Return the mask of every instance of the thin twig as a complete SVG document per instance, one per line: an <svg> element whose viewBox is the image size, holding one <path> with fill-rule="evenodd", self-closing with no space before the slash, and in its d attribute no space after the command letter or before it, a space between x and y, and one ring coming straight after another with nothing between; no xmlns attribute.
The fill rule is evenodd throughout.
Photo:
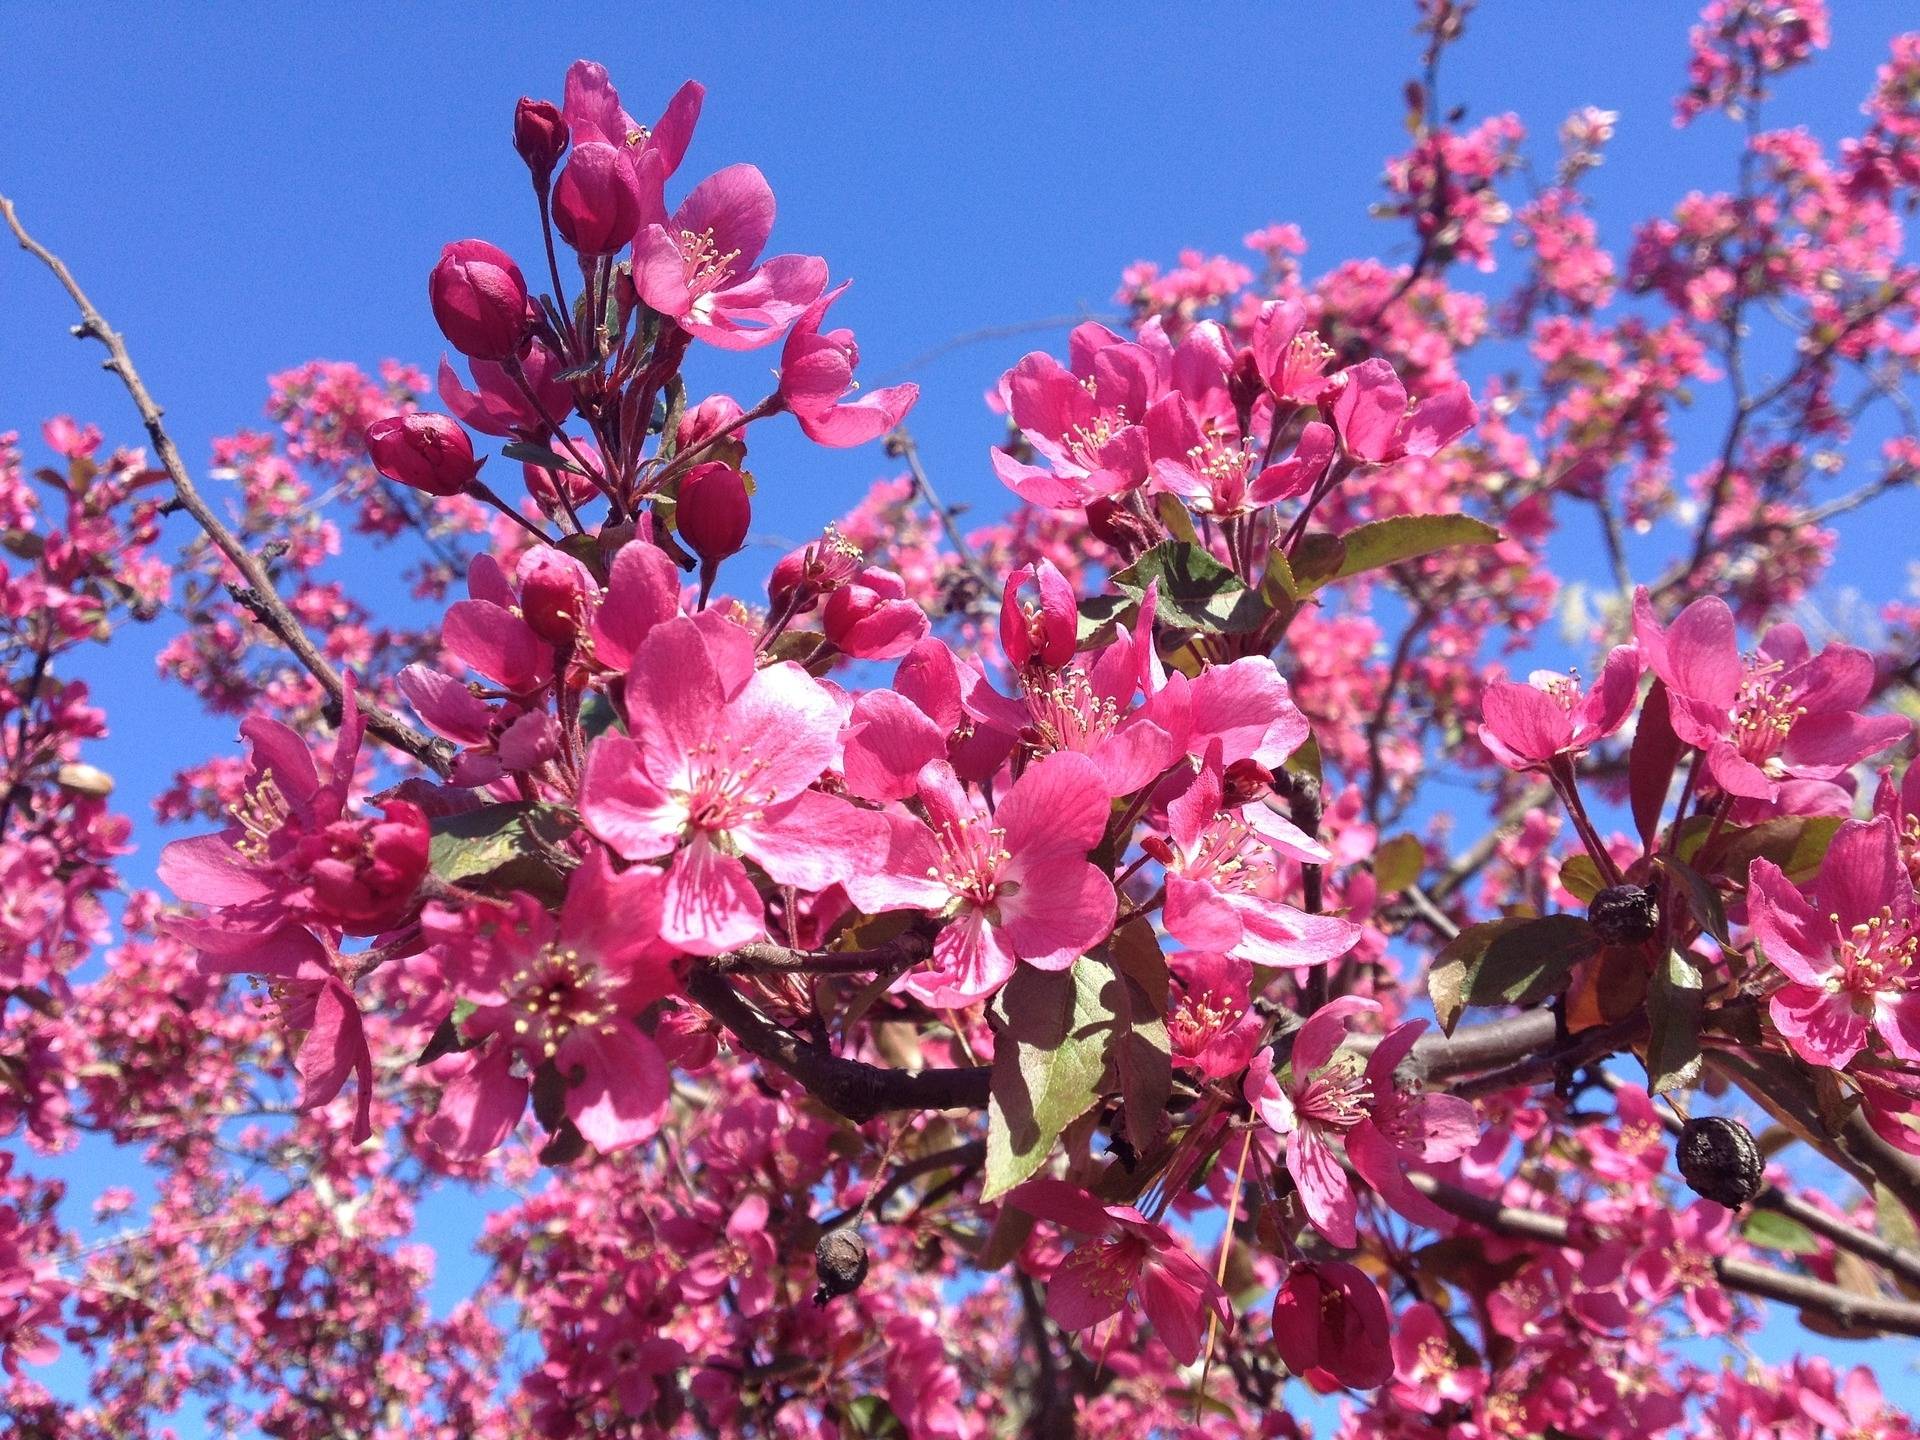
<svg viewBox="0 0 1920 1440"><path fill-rule="evenodd" d="M236 588L236 598L271 631L340 706L344 701L345 682L341 673L318 648L279 594L267 569L208 505L192 479L178 448L163 425L163 412L147 389L120 334L113 330L62 260L24 230L11 199L0 194L0 212L19 244L52 272L73 301L83 318L72 330L76 338L97 340L109 353L104 366L120 379L133 401L182 508L186 510L242 576L246 585ZM368 699L359 702L372 734L444 774L451 763L450 749Z"/></svg>

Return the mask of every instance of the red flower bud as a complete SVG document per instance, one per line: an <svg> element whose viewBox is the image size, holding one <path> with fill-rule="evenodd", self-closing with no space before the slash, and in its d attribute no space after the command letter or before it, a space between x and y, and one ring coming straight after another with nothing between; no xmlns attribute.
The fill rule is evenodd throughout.
<svg viewBox="0 0 1920 1440"><path fill-rule="evenodd" d="M554 169L569 144L569 129L559 109L548 101L522 97L516 106L513 135L515 148L529 168L537 188L544 191L550 181Z"/></svg>
<svg viewBox="0 0 1920 1440"><path fill-rule="evenodd" d="M688 547L705 562L712 565L738 552L744 544L750 524L751 508L744 480L738 472L724 462L709 462L696 466L680 482L676 511L676 528Z"/></svg>
<svg viewBox="0 0 1920 1440"><path fill-rule="evenodd" d="M579 561L550 546L536 546L523 557L516 572L520 587L520 606L523 619L538 637L556 646L573 645L589 617L598 592L591 575Z"/></svg>
<svg viewBox="0 0 1920 1440"><path fill-rule="evenodd" d="M465 355L475 359L505 361L517 355L527 334L529 300L525 280L511 256L485 241L470 239L447 245L431 274L429 285L430 302L436 320L449 342Z"/></svg>
<svg viewBox="0 0 1920 1440"><path fill-rule="evenodd" d="M480 467L466 433L454 419L437 413L423 411L388 417L367 426L368 452L377 471L385 477L439 498L464 493L476 478Z"/></svg>
<svg viewBox="0 0 1920 1440"><path fill-rule="evenodd" d="M596 139L577 146L553 190L552 209L554 223L567 243L583 256L613 255L633 240L642 213L641 195L631 167L612 145Z"/></svg>
<svg viewBox="0 0 1920 1440"><path fill-rule="evenodd" d="M776 563L769 578L768 587L770 603L777 609L797 606L796 613L804 613L813 607L820 595L829 593L848 583L860 569L863 553L830 524L820 540L791 552Z"/></svg>

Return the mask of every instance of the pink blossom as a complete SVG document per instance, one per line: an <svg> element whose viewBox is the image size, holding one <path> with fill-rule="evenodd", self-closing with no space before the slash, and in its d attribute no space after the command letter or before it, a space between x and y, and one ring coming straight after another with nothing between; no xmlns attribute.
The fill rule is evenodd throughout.
<svg viewBox="0 0 1920 1440"><path fill-rule="evenodd" d="M1920 1062L1920 933L1914 895L1892 823L1882 815L1867 822L1849 821L1836 832L1813 884L1811 904L1772 861L1756 858L1748 875L1751 923L1763 954L1788 980L1768 1002L1773 1023L1800 1057L1813 1064L1844 1069L1867 1044L1870 1030L1897 1059Z"/></svg>
<svg viewBox="0 0 1920 1440"><path fill-rule="evenodd" d="M1345 453L1359 461L1387 465L1403 458L1433 456L1457 439L1476 423L1479 415L1467 387L1458 380L1442 387L1417 404L1412 404L1397 373L1387 361L1375 357L1339 373L1328 382L1335 395L1331 417Z"/></svg>
<svg viewBox="0 0 1920 1440"><path fill-rule="evenodd" d="M1166 861L1165 921L1169 934L1190 948L1223 952L1268 966L1306 966L1326 963L1348 952L1359 937L1359 926L1342 918L1308 914L1279 900L1278 854L1317 865L1332 858L1326 848L1271 810L1257 803L1224 810L1220 741L1215 740L1201 771L1168 807L1172 845Z"/></svg>
<svg viewBox="0 0 1920 1440"><path fill-rule="evenodd" d="M1094 764L1084 756L1060 753L1028 766L993 810L966 794L946 762L937 760L921 771L918 796L931 824L901 813L886 816L889 838L885 861L873 872L846 879L847 894L867 913L906 908L944 916L949 922L937 939L929 969L908 975L903 987L932 1006L953 1007L984 999L1005 984L1020 961L1048 970L1064 970L1108 936L1117 902L1110 878L1085 858L1105 831L1110 803Z"/></svg>
<svg viewBox="0 0 1920 1440"><path fill-rule="evenodd" d="M464 1068L447 1086L428 1132L435 1143L452 1154L474 1158L500 1146L523 1112L537 1071L549 1066L565 1081L564 1113L596 1148L610 1152L651 1138L668 1099L668 1072L657 1045L633 1023L638 1012L675 989L671 949L660 937L665 882L658 872L642 866L617 875L598 851L573 874L557 921L528 895L455 913L432 905L422 921L452 992L472 1007L457 1024L469 1048Z"/></svg>
<svg viewBox="0 0 1920 1440"><path fill-rule="evenodd" d="M1206 1337L1206 1317L1210 1312L1224 1330L1232 1324L1232 1313L1224 1292L1165 1226L1150 1221L1130 1205L1105 1205L1080 1188L1053 1178L1027 1181L1007 1194L1007 1203L1087 1239L1072 1250L1051 1275L1047 1285L1047 1315L1065 1330L1079 1332L1112 1317L1135 1295L1165 1348L1183 1365L1197 1361Z"/></svg>
<svg viewBox="0 0 1920 1440"><path fill-rule="evenodd" d="M905 583L898 574L876 566L867 566L828 596L823 616L823 627L828 639L843 652L860 659L899 659L928 635L929 619L919 604L907 596Z"/></svg>
<svg viewBox="0 0 1920 1440"><path fill-rule="evenodd" d="M996 473L1005 485L1030 502L1057 510L1076 507L1097 496L1117 494L1138 486L1147 478L1150 460L1145 420L1148 408L1164 392L1167 382L1164 363L1142 345L1121 338L1102 326L1090 323L1077 327L1069 337L1069 366L1039 351L1025 356L1000 382L1009 416L1046 467L1028 465L997 449L991 455Z"/></svg>
<svg viewBox="0 0 1920 1440"><path fill-rule="evenodd" d="M1274 1343L1288 1369L1324 1390L1339 1387L1370 1389L1386 1383L1395 1374L1387 1307L1374 1283L1357 1267L1337 1260L1294 1264L1276 1297L1272 1320Z"/></svg>
<svg viewBox="0 0 1920 1440"><path fill-rule="evenodd" d="M643 301L697 337L724 349L751 349L771 343L821 295L826 283L826 263L815 256L782 255L759 261L774 222L774 196L756 167L742 164L723 169L696 186L668 221L644 225L635 240L634 282Z"/></svg>
<svg viewBox="0 0 1920 1440"><path fill-rule="evenodd" d="M232 823L219 833L170 842L162 852L158 875L182 901L213 907L217 925L242 932L273 930L290 917L360 935L376 934L399 923L412 910L428 861L428 824L419 808L404 800L385 801L382 819L354 818L348 801L366 725L349 675L341 725L327 772L319 770L304 738L287 726L259 715L241 727L252 751L250 771Z"/></svg>
<svg viewBox="0 0 1920 1440"><path fill-rule="evenodd" d="M574 408L572 387L557 378L564 365L542 345L532 344L519 362L524 380L539 403L536 409L500 363L484 360L469 360L475 388L463 387L448 358L443 355L438 372L438 393L444 406L466 426L481 433L504 438L536 438L553 425L561 424Z"/></svg>
<svg viewBox="0 0 1920 1440"><path fill-rule="evenodd" d="M866 443L897 427L919 397L918 385L906 383L871 391L852 401L843 403L843 397L856 386L853 376L859 356L851 330L820 331L827 309L849 286L844 283L811 303L788 335L783 351L779 383L780 397L809 438L826 446L847 447Z"/></svg>
<svg viewBox="0 0 1920 1440"><path fill-rule="evenodd" d="M764 935L763 907L742 858L754 860L776 883L814 892L850 878L875 858L878 830L846 801L809 788L833 760L842 716L830 694L790 661L754 670L749 638L682 617L653 628L634 657L626 689L627 736L603 735L589 753L581 788L580 813L590 829L627 860L669 857L661 936L693 953L718 954Z"/></svg>
<svg viewBox="0 0 1920 1440"><path fill-rule="evenodd" d="M1910 723L1898 716L1869 716L1858 713L1873 691L1874 666L1867 652L1835 643L1814 657L1798 627L1780 624L1765 632L1753 663L1742 663L1732 611L1717 596L1696 600L1665 629L1658 624L1644 589L1636 596L1636 637L1647 664L1669 689L1673 729L1682 741L1705 752L1707 770L1728 794L1765 800L1774 798L1788 778L1827 780L1910 734Z"/></svg>
<svg viewBox="0 0 1920 1440"><path fill-rule="evenodd" d="M1594 685L1582 695L1576 677L1536 670L1525 684L1502 680L1489 683L1482 697L1482 720L1478 732L1482 742L1506 768L1520 771L1545 769L1557 762L1578 759L1592 744L1617 732L1633 712L1642 661L1633 646L1620 646L1610 652Z"/></svg>
<svg viewBox="0 0 1920 1440"><path fill-rule="evenodd" d="M1454 1340L1438 1310L1426 1302L1411 1304L1399 1317L1391 1339L1394 1367L1393 1394L1396 1399L1425 1414L1437 1414L1449 1404L1469 1404L1485 1393L1489 1383L1487 1373L1478 1363L1462 1363Z"/></svg>

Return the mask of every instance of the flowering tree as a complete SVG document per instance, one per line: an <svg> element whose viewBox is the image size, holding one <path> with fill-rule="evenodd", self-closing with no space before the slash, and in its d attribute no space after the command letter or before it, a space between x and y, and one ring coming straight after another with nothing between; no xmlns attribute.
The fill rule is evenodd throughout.
<svg viewBox="0 0 1920 1440"><path fill-rule="evenodd" d="M1006 372L990 462L1014 508L972 530L938 499L907 431L915 386L864 389L824 259L767 253L775 200L750 164L684 183L704 93L690 82L642 125L592 62L512 117L544 244L527 265L479 238L448 244L428 288L451 350L437 374L317 363L272 379L273 431L219 441L208 491L170 439L124 340L4 199L12 233L64 286L145 424L145 450L63 417L44 426L45 467L0 436L5 792L0 801L0 1126L34 1152L122 1146L141 1182L97 1199L98 1238L22 1147L0 1155L0 1349L10 1434L156 1436L187 1411L218 1432L285 1436L1301 1434L1307 1405L1341 1434L1895 1436L1914 1429L1835 1341L1920 1331L1920 772L1903 773L1920 679L1920 606L1884 597L1876 634L1808 635L1805 601L1834 564L1832 523L1920 473L1911 388L1920 305L1900 219L1920 198L1920 34L1902 37L1839 152L1761 122L1769 81L1826 43L1817 0L1712 0L1695 31L1682 124L1724 111L1747 122L1737 183L1644 223L1622 261L1600 249L1581 189L1614 120L1590 109L1566 121L1559 169L1524 195L1514 116L1467 125L1435 92L1465 7L1425 0L1426 61L1384 207L1414 231L1412 263L1347 262L1309 280L1292 226L1250 235L1256 267L1198 253L1127 273L1117 316ZM172 605L191 622L159 668L239 727L245 748L183 770L164 800L163 895L122 886L129 830L87 748L108 722L87 696L86 648ZM742 573L761 428L791 425L827 448L880 443L904 471L761 578ZM438 1307L422 1205L456 1190L486 1204L484 1284ZM344 549L395 548L433 623L378 618L348 590ZM767 350L778 382L747 402L697 389L703 349ZM1586 672L1507 673L1555 607L1573 615ZM1555 537L1597 535L1608 578L1572 607L1548 557ZM1672 422L1685 405L1724 418L1713 455L1683 472ZM1767 1363L1744 1340L1794 1313L1820 1340L1806 1357ZM56 1396L37 1367L65 1351L87 1378ZM1664 540L1659 569L1629 566L1627 534ZM1464 286L1500 263L1513 273L1497 301Z"/></svg>

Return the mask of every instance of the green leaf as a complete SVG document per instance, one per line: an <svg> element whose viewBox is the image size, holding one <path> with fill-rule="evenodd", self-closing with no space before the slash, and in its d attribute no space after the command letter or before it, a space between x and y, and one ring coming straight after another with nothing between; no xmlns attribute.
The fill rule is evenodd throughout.
<svg viewBox="0 0 1920 1440"><path fill-rule="evenodd" d="M1730 950L1732 946L1725 909L1719 893L1712 883L1686 863L1670 855L1662 855L1655 861L1679 883L1679 888L1697 925L1724 950Z"/></svg>
<svg viewBox="0 0 1920 1440"><path fill-rule="evenodd" d="M1166 540L1140 557L1134 564L1112 578L1114 587L1138 600L1154 580L1159 582L1156 617L1172 628L1218 633L1248 634L1260 627L1270 613L1267 606L1233 572L1196 544Z"/></svg>
<svg viewBox="0 0 1920 1440"><path fill-rule="evenodd" d="M1309 573L1303 573L1299 553L1295 558L1295 570L1302 593L1330 582L1460 546L1494 544L1502 538L1498 530L1473 516L1457 514L1396 516L1364 524L1338 537L1341 547L1336 565L1320 579L1326 561L1320 558Z"/></svg>
<svg viewBox="0 0 1920 1440"><path fill-rule="evenodd" d="M524 442L516 441L503 446L502 453L505 458L531 464L545 469L565 471L580 475L588 473L572 459L547 448Z"/></svg>
<svg viewBox="0 0 1920 1440"><path fill-rule="evenodd" d="M1425 866L1425 849L1417 836L1404 832L1377 848L1373 860L1373 870L1379 895L1385 897L1399 893L1418 880Z"/></svg>
<svg viewBox="0 0 1920 1440"><path fill-rule="evenodd" d="M1440 952L1429 972L1429 992L1442 1028L1450 1035L1465 1007L1532 1006L1563 989L1575 964L1597 952L1600 943L1586 920L1570 913L1540 917L1513 917L1469 926Z"/></svg>
<svg viewBox="0 0 1920 1440"><path fill-rule="evenodd" d="M1572 856L1562 864L1559 874L1559 884L1579 900L1590 903L1600 890L1606 887L1606 881L1593 858L1583 852Z"/></svg>
<svg viewBox="0 0 1920 1440"><path fill-rule="evenodd" d="M857 1398L845 1407L842 1416L845 1426L843 1433L864 1440L903 1440L910 1433L884 1397L869 1394Z"/></svg>
<svg viewBox="0 0 1920 1440"><path fill-rule="evenodd" d="M1166 1127L1167 1106L1172 1090L1170 1038L1164 1016L1169 992L1168 968L1149 923L1137 919L1117 933L1109 947L1114 974L1107 987L1117 1021L1108 1050L1110 1070L1101 1088L1120 1092L1127 1138L1138 1150L1145 1150Z"/></svg>
<svg viewBox="0 0 1920 1440"><path fill-rule="evenodd" d="M1704 981L1699 969L1676 949L1668 952L1665 962L1655 969L1648 996L1650 1031L1646 1056L1646 1067L1652 1092L1662 1093L1687 1087L1698 1077L1702 1062L1700 1034L1704 1003Z"/></svg>
<svg viewBox="0 0 1920 1440"><path fill-rule="evenodd" d="M596 738L610 730L623 729L616 707L601 690L589 690L582 698L579 715L579 722L584 733L589 739Z"/></svg>
<svg viewBox="0 0 1920 1440"><path fill-rule="evenodd" d="M1731 878L1744 884L1752 860L1762 857L1773 862L1794 882L1803 883L1815 874L1845 816L1784 816L1764 821L1735 835L1727 845L1718 869Z"/></svg>
<svg viewBox="0 0 1920 1440"><path fill-rule="evenodd" d="M1068 971L1050 972L1022 965L1001 993L997 1006L1006 1023L997 1038L990 1092L986 1168L981 1200L990 1202L1033 1175L1045 1160L1062 1130L1098 1102L1107 1065L1107 1044L1117 1019L1108 994L1116 972L1084 957Z"/></svg>
<svg viewBox="0 0 1920 1440"><path fill-rule="evenodd" d="M474 810L434 819L428 859L434 875L449 883L495 895L522 889L553 900L565 892L566 872L561 866L562 846L573 825L569 812L557 806L524 802L489 804Z"/></svg>
<svg viewBox="0 0 1920 1440"><path fill-rule="evenodd" d="M1741 1236L1750 1243L1786 1253L1803 1255L1820 1253L1819 1240L1800 1222L1779 1212L1765 1209L1750 1209L1741 1224Z"/></svg>
<svg viewBox="0 0 1920 1440"><path fill-rule="evenodd" d="M1346 557L1346 547L1341 537L1321 530L1301 536L1291 556L1295 599L1304 598L1338 576Z"/></svg>

